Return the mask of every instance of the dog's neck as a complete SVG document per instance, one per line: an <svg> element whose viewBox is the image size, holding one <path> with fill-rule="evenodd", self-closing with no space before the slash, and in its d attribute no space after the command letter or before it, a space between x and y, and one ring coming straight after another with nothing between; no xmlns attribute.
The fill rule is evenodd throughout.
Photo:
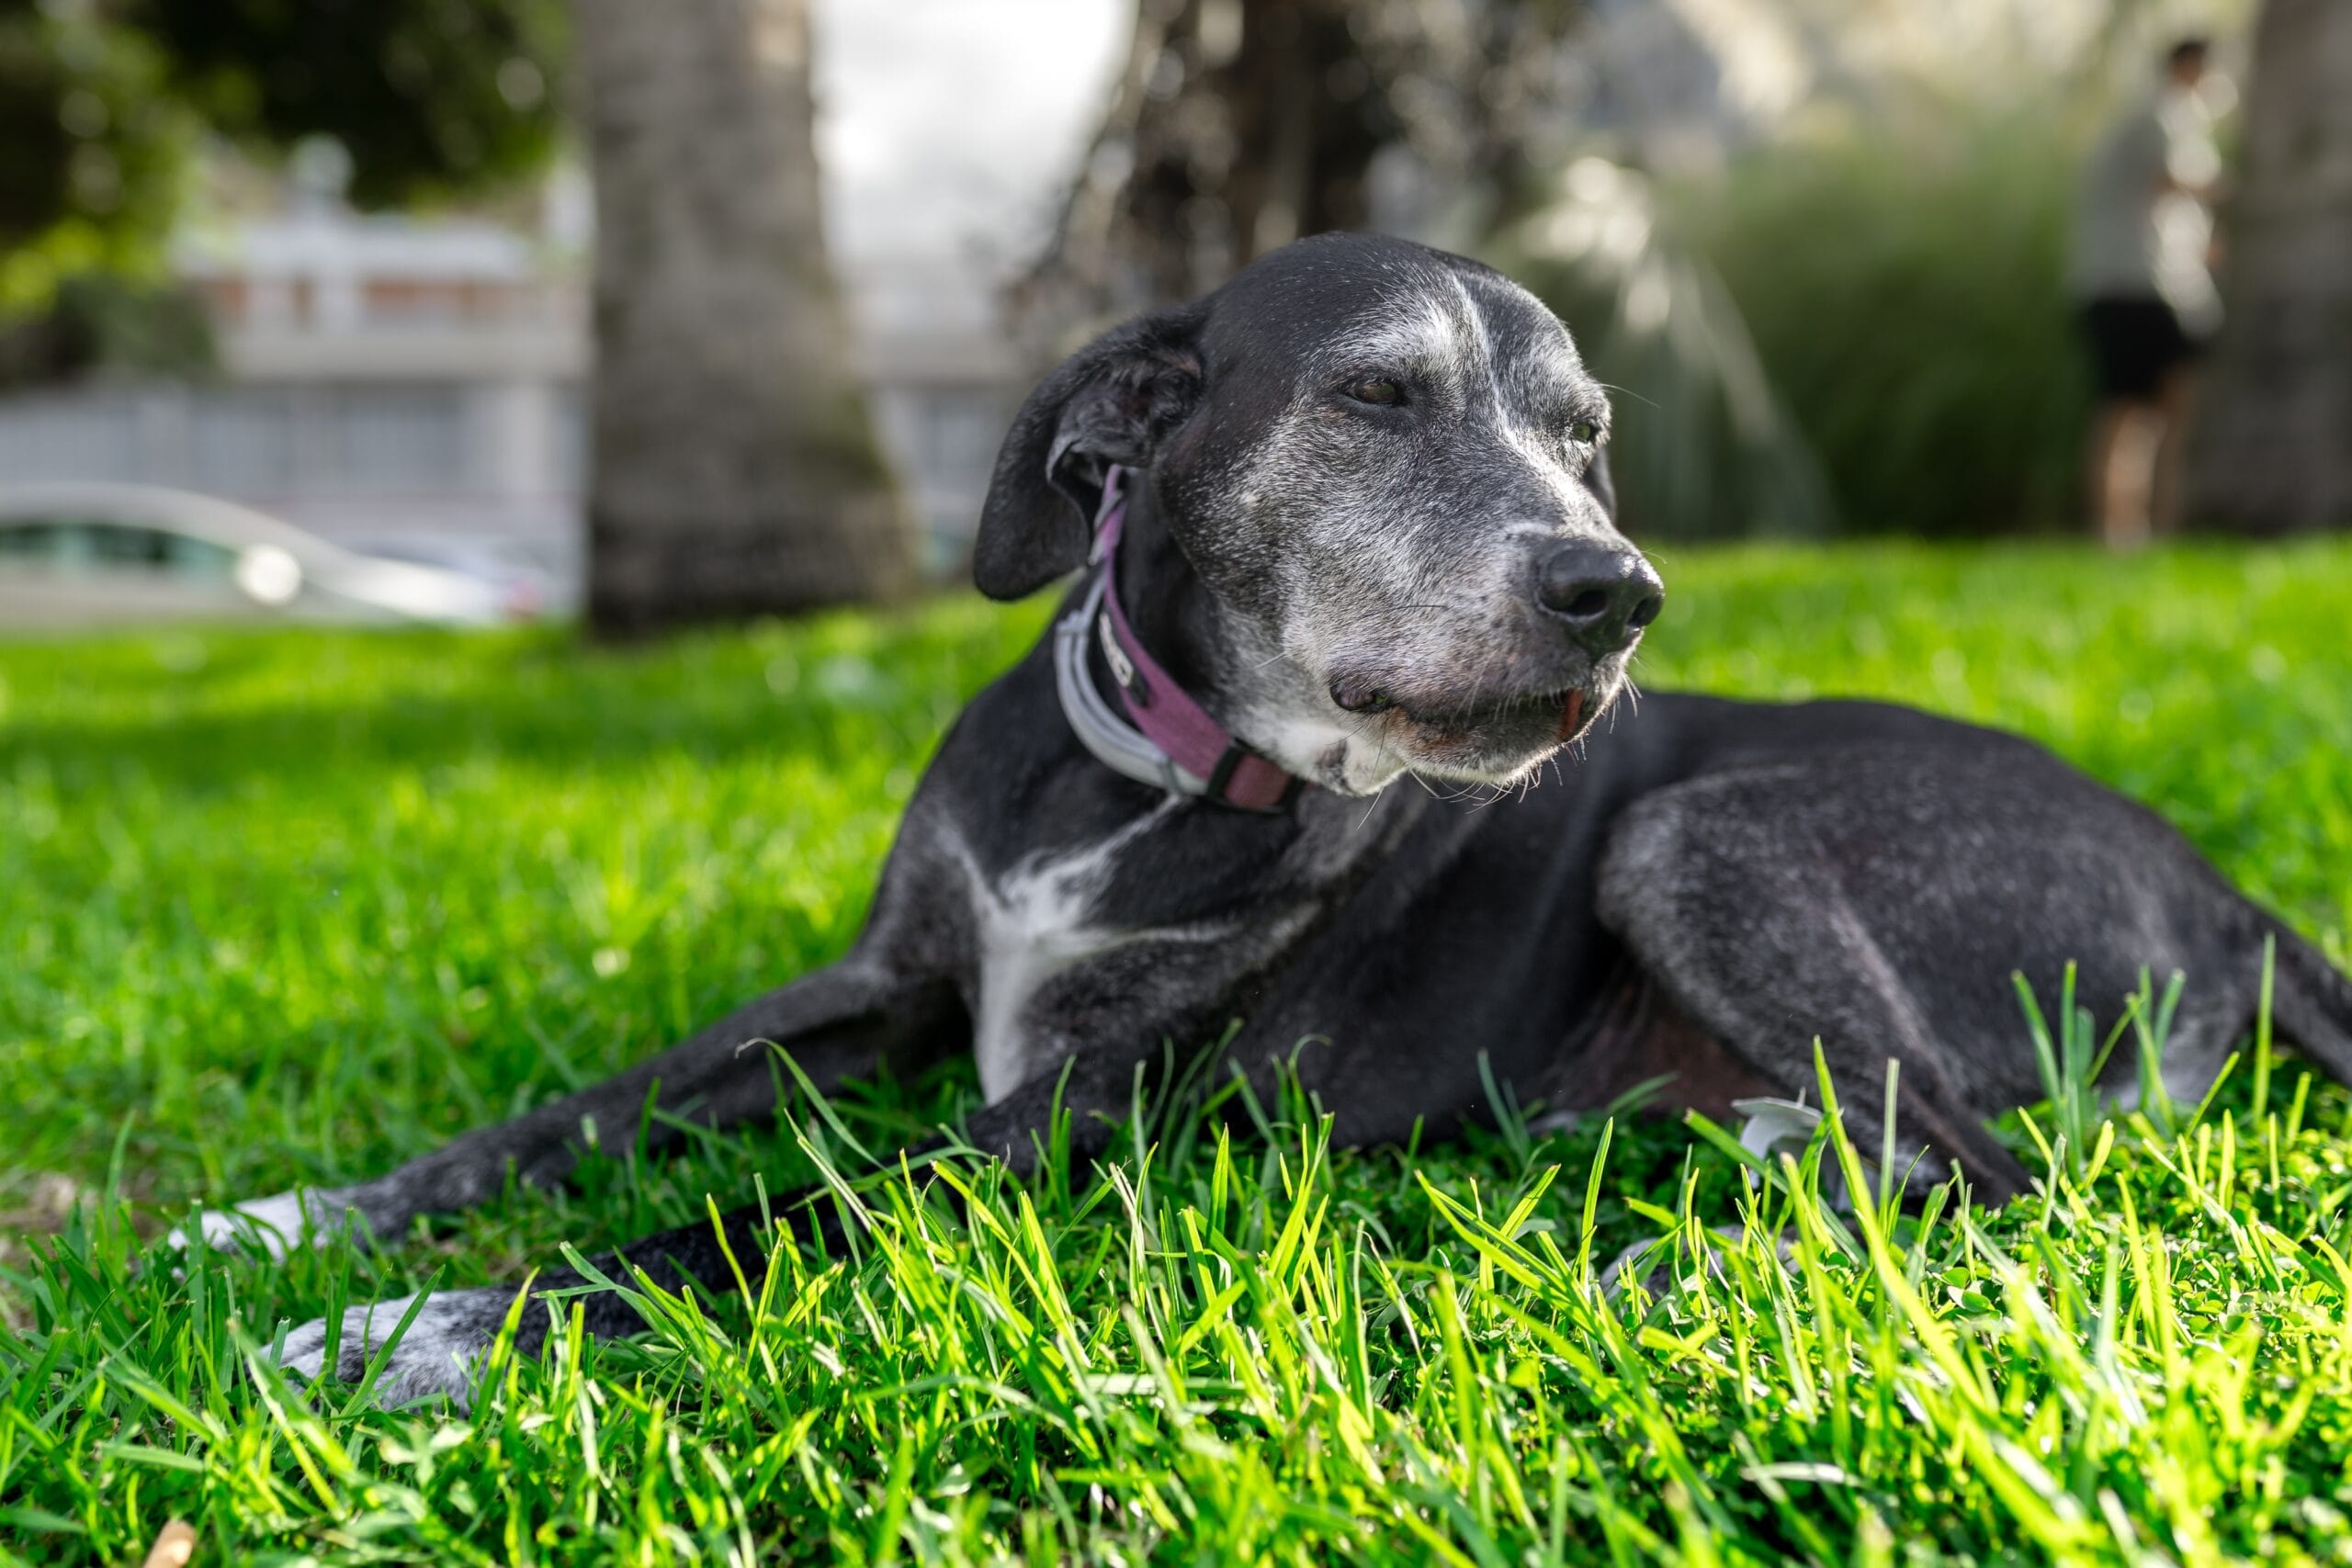
<svg viewBox="0 0 2352 1568"><path fill-rule="evenodd" d="M1252 746L1263 743L1241 730L1227 655L1236 639L1231 615L1198 575L1170 531L1146 475L1129 473L1127 507L1119 544L1116 579L1121 606L1137 638L1170 676L1222 726ZM1110 675L1098 646L1092 663L1099 682L1109 682ZM1115 686L1105 684L1106 696L1116 701Z"/></svg>
<svg viewBox="0 0 2352 1568"><path fill-rule="evenodd" d="M1204 781L1207 795L1241 809L1286 811L1318 781L1303 761L1295 727L1283 719L1283 682L1294 672L1278 652L1269 653L1249 620L1196 570L1164 509L1155 505L1147 482L1114 472L1115 503L1106 502L1097 525L1095 550L1113 549L1093 592L1116 593L1100 619L1096 689L1106 660L1130 689L1125 712L1150 746L1187 779ZM1123 757L1113 764L1132 772ZM1075 711L1073 724L1087 725Z"/></svg>
<svg viewBox="0 0 2352 1568"><path fill-rule="evenodd" d="M1189 560L1147 475L1130 473L1114 577L1119 602L1137 642L1182 689L1225 731L1293 776L1337 795L1361 796L1378 793L1399 773L1398 761L1366 738L1363 726L1336 721L1313 694L1302 694L1302 675L1279 644L1217 594ZM1097 688L1115 709L1116 687L1100 647L1087 660Z"/></svg>
<svg viewBox="0 0 2352 1568"><path fill-rule="evenodd" d="M1258 691L1269 656L1257 649L1245 617L1224 601L1195 570L1147 482L1134 482L1119 543L1114 580L1132 636L1214 720L1246 743L1272 751L1282 736L1281 722L1266 723L1280 708ZM1386 791L1370 802L1322 788L1303 790L1287 809L1264 813L1212 809L1213 825L1189 812L1182 817L1193 842L1240 847L1273 885L1321 902L1342 897L1386 857L1430 808L1431 796L1420 790ZM1106 713L1121 713L1121 693L1098 634L1083 636L1082 672ZM1097 754L1083 764L1108 783L1114 770ZM1284 920L1296 916L1297 905L1277 901Z"/></svg>

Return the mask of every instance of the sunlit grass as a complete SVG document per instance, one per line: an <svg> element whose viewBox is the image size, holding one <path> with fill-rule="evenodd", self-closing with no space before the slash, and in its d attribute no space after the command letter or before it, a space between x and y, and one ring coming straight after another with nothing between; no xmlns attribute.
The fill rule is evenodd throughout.
<svg viewBox="0 0 2352 1568"><path fill-rule="evenodd" d="M190 1202L363 1176L606 1071L844 946L915 771L963 696L1026 646L1048 611L953 602L887 626L850 617L622 653L582 653L563 635L167 635L0 649L0 1552L28 1562L136 1560L168 1517L195 1522L208 1560L1058 1561L2211 1561L2338 1552L2352 1508L2346 1097L2241 1070L2201 1117L2116 1122L2102 1150L2073 1095L2018 1135L2054 1137L2047 1190L1998 1212L1820 1202L1815 1168L1876 1158L1877 1107L1854 1107L1794 1168L1747 1175L1715 1141L1646 1116L1544 1137L1516 1124L1449 1148L1330 1151L1310 1107L1141 1106L1100 1177L1057 1162L1026 1184L970 1161L915 1179L868 1174L824 1124L707 1136L679 1159L595 1159L568 1193L522 1194L376 1257L336 1247L277 1268L208 1256L176 1277L145 1240ZM1667 552L1672 603L1642 662L1643 682L1773 694L1885 694L2021 728L2165 811L2236 877L2346 961L2352 925L2352 547L2184 549L2126 563L2059 549ZM752 1301L651 1302L648 1337L503 1359L474 1416L368 1412L279 1385L257 1348L334 1301L492 1280L812 1179L820 1159L857 1183L876 1223L845 1261L789 1249ZM838 1111L869 1148L911 1139L970 1093L967 1070L851 1094ZM1661 1243L1614 1295L1597 1278L1628 1245Z"/></svg>

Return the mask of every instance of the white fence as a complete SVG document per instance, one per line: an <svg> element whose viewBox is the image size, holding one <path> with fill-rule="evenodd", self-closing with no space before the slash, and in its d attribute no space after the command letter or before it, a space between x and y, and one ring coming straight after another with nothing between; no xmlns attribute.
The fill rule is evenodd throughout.
<svg viewBox="0 0 2352 1568"><path fill-rule="evenodd" d="M0 397L0 483L101 479L173 486L243 501L329 536L367 543L406 534L490 536L526 545L552 561L576 560L588 445L582 389L568 381L408 380L118 385ZM960 376L879 379L871 391L875 416L938 563L953 561L967 545L1015 390L987 379Z"/></svg>

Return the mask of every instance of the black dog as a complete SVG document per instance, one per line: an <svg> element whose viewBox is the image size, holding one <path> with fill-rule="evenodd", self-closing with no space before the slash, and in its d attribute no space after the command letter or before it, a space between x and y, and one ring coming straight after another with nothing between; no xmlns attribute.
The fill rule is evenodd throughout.
<svg viewBox="0 0 2352 1568"><path fill-rule="evenodd" d="M1984 1121L2040 1091L2009 976L2021 968L2047 995L2071 956L2087 999L2120 1002L2143 966L2194 977L2165 1066L2171 1089L2198 1092L2252 1018L2265 939L2277 938L2279 1028L2334 1076L2352 1073L2352 987L2290 930L2240 896L2165 824L2022 740L1891 706L1849 702L1773 706L1655 694L1556 764L1610 705L1662 590L1615 527L1602 454L1610 412L1559 322L1533 298L1487 267L1394 240L1333 236L1279 251L1197 304L1147 315L1080 352L1036 389L1008 434L978 535L978 585L1013 599L1104 556L1072 593L1063 628L976 700L950 733L909 810L855 949L616 1079L348 1190L297 1191L203 1218L208 1234L279 1243L336 1228L348 1210L389 1241L421 1213L488 1201L512 1164L527 1181L563 1179L584 1122L629 1127L655 1081L664 1107L725 1122L772 1109L771 1041L819 1084L974 1051L988 1102L968 1123L974 1144L1023 1167L1060 1084L1080 1157L1097 1150L1161 1045L1231 1038L1231 1067L1261 1082L1291 1058L1349 1142L1396 1140L1482 1113L1481 1056L1521 1099L1575 1109L1670 1072L1683 1100L1719 1111L1738 1093L1801 1094L1816 1037L1855 1102L1874 1107L1897 1060L1900 1134L1998 1200L2027 1181ZM514 1295L513 1287L441 1292L423 1306L378 1386L382 1399L458 1393ZM732 1279L707 1224L621 1249L667 1283ZM406 1307L388 1302L345 1318L338 1371L351 1377ZM639 1328L624 1302L587 1297L593 1332ZM724 1222L735 1258L759 1266L756 1213ZM290 1365L321 1371L324 1324L288 1338ZM1521 799L1476 807L1550 765L1558 779Z"/></svg>

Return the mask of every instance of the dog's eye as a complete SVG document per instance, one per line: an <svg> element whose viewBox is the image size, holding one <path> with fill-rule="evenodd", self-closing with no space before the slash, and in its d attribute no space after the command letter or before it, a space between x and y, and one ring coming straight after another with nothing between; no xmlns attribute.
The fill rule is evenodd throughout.
<svg viewBox="0 0 2352 1568"><path fill-rule="evenodd" d="M1597 443L1600 434L1600 428L1596 422L1589 420L1579 420L1568 425L1567 435L1572 442L1581 446L1590 446Z"/></svg>
<svg viewBox="0 0 2352 1568"><path fill-rule="evenodd" d="M1402 389L1394 380L1383 378L1374 378L1356 381L1344 389L1346 396L1356 401L1374 406L1388 407L1403 403Z"/></svg>

